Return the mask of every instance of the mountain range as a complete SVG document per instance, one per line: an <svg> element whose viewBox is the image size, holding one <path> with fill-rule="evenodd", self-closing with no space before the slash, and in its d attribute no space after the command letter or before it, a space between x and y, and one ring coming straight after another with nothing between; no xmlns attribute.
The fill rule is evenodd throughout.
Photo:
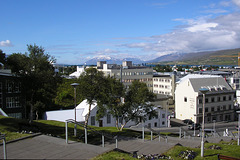
<svg viewBox="0 0 240 160"><path fill-rule="evenodd" d="M119 58L119 59L107 56L103 56L94 58L87 61L85 65L96 65L98 61L105 61L109 64L122 64L122 61L132 61L134 65L135 64L149 63L152 64L161 64L165 65L167 64L172 65L176 64L178 65L182 64L189 65L238 65L238 53L240 53L240 48L235 49L220 50L212 51L199 52L185 53L174 53L166 55L164 55L149 61L144 61L137 58Z"/></svg>

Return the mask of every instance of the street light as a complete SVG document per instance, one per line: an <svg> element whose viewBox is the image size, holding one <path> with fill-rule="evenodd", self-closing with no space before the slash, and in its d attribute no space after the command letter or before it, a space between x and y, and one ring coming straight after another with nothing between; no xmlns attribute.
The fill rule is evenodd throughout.
<svg viewBox="0 0 240 160"><path fill-rule="evenodd" d="M201 157L205 156L204 155L204 124L205 110L205 94L210 90L206 88L200 88L199 90L203 95L203 100L202 111L203 115L202 120L202 134L201 149Z"/></svg>
<svg viewBox="0 0 240 160"><path fill-rule="evenodd" d="M75 109L74 107L75 120L74 131L74 136L78 135L77 134L77 130L76 117L76 87L80 84L76 83L73 83L70 85L74 87L74 105Z"/></svg>

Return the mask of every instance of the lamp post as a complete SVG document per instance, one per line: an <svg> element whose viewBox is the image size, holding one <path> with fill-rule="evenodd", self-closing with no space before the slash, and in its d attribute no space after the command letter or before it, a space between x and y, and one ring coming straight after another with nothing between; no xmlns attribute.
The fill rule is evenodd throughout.
<svg viewBox="0 0 240 160"><path fill-rule="evenodd" d="M73 83L70 85L74 87L74 108L75 106L74 111L75 118L74 121L75 119L74 132L74 136L78 135L77 134L77 130L76 117L76 87L80 84L76 83Z"/></svg>
<svg viewBox="0 0 240 160"><path fill-rule="evenodd" d="M195 130L196 126L196 121L197 123L196 116L198 115L194 114L194 118L195 120L193 128L194 126L194 133L193 135L195 138L196 134Z"/></svg>
<svg viewBox="0 0 240 160"><path fill-rule="evenodd" d="M238 117L238 138L237 145L240 145L240 111L237 111Z"/></svg>
<svg viewBox="0 0 240 160"><path fill-rule="evenodd" d="M216 123L215 125L216 121L217 120L213 120L213 124L214 134L214 138L216 135Z"/></svg>
<svg viewBox="0 0 240 160"><path fill-rule="evenodd" d="M200 88L199 90L203 95L203 100L202 111L203 115L202 120L202 133L201 148L201 157L205 156L204 155L204 135L205 137L204 132L204 124L205 120L204 122L205 112L205 95L209 90L206 88Z"/></svg>

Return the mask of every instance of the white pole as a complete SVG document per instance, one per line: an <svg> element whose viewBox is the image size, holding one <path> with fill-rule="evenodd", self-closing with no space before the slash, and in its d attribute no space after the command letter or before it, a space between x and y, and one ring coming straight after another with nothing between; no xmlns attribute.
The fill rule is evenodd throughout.
<svg viewBox="0 0 240 160"><path fill-rule="evenodd" d="M68 122L66 120L65 125L65 132L66 140L66 144L68 144Z"/></svg>
<svg viewBox="0 0 240 160"><path fill-rule="evenodd" d="M142 139L144 143L144 122L142 117Z"/></svg>
<svg viewBox="0 0 240 160"><path fill-rule="evenodd" d="M87 128L85 126L85 144L87 144Z"/></svg>

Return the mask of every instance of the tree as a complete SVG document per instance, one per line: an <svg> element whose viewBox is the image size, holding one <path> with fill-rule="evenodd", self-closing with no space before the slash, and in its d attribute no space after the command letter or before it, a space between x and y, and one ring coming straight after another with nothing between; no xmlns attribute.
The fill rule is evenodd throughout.
<svg viewBox="0 0 240 160"><path fill-rule="evenodd" d="M116 125L117 129L121 131L127 123L131 120L136 122L143 118L144 120L148 117L150 118L156 116L156 112L153 105L150 102L154 101L155 95L155 94L149 91L146 84L138 81L133 81L126 93L124 89L123 90L123 86L120 82L113 79L108 79L110 82L108 86L108 91L106 95L107 95L104 102L102 100L101 102L98 109L99 118L100 118L107 114L107 112L111 114L115 119L116 117ZM124 100L124 102L121 101L122 97ZM119 126L120 123L120 128Z"/></svg>
<svg viewBox="0 0 240 160"><path fill-rule="evenodd" d="M73 83L80 83L79 79L63 79L62 83L59 84L57 90L57 94L55 98L55 104L56 104L62 107L66 107L73 106L74 104L74 90L72 86L70 85ZM81 102L83 100L81 95L80 94L76 94L76 102L77 104ZM78 93L80 87L78 85L76 89Z"/></svg>
<svg viewBox="0 0 240 160"><path fill-rule="evenodd" d="M104 93L102 94L105 94L104 98L98 101L98 105L97 120L107 115L107 114L111 114L116 120L116 128L121 131L124 126L119 127L119 116L120 118L126 109L123 107L126 107L122 101L125 94L125 92L124 85L118 80L112 77L109 77L105 80L107 81L107 85L105 85L106 88Z"/></svg>
<svg viewBox="0 0 240 160"><path fill-rule="evenodd" d="M156 116L157 114L154 105L150 102L153 102L156 96L155 94L148 90L147 85L144 83L137 81L133 81L128 90L125 96L125 101L124 106L125 104L124 110L125 108L123 115L122 113L122 117L124 120L125 121L122 127L124 127L128 121L129 122L131 120L138 122L139 122L140 119L146 120L147 118L151 119L151 118Z"/></svg>
<svg viewBox="0 0 240 160"><path fill-rule="evenodd" d="M0 48L0 66L3 65L7 64L6 63L6 55Z"/></svg>
<svg viewBox="0 0 240 160"><path fill-rule="evenodd" d="M104 94L106 87L104 86L108 85L106 83L106 79L104 76L103 72L99 71L95 68L89 68L85 70L85 72L79 77L80 79L80 91L82 98L87 100L87 102L89 105L89 110L85 120L85 126L87 126L89 117L90 116L91 108L92 104L93 104L101 100L106 95Z"/></svg>
<svg viewBox="0 0 240 160"><path fill-rule="evenodd" d="M45 107L53 105L53 99L56 93L57 82L60 80L58 76L55 75L54 68L52 64L55 60L54 58L47 54L45 52L44 48L38 46L34 44L35 45L27 45L28 51L29 53L22 54L20 53L15 53L11 55L7 58L7 64L14 74L15 72L22 80L22 85L25 91L27 104L29 104L30 108L30 123L33 119L33 112L34 110L38 118L40 112L42 112L45 108Z"/></svg>

